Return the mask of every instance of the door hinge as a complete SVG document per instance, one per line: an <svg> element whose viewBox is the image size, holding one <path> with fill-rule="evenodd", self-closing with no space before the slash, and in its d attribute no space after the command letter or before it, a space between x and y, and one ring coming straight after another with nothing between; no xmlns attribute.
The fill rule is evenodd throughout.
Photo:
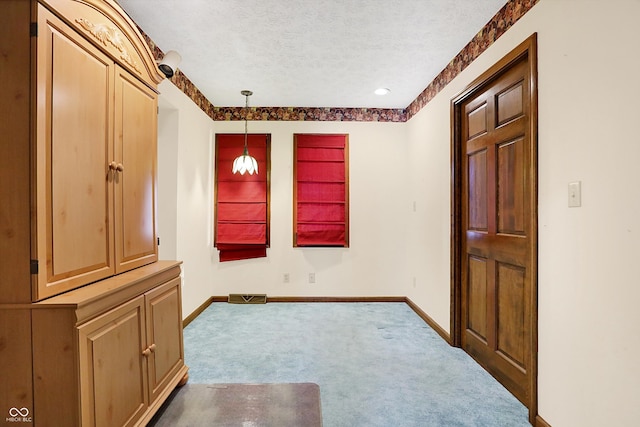
<svg viewBox="0 0 640 427"><path fill-rule="evenodd" d="M159 247L160 243L160 239L161 238L157 237L157 244Z"/></svg>
<svg viewBox="0 0 640 427"><path fill-rule="evenodd" d="M38 260L30 260L30 273L33 274L38 274L39 270L39 264Z"/></svg>
<svg viewBox="0 0 640 427"><path fill-rule="evenodd" d="M30 24L30 36L33 37L37 37L38 35L38 23L36 22Z"/></svg>

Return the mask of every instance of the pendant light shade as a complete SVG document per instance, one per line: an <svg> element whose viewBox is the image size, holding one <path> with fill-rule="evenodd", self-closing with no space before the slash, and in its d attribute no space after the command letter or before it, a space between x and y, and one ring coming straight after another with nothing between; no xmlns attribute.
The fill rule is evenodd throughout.
<svg viewBox="0 0 640 427"><path fill-rule="evenodd" d="M250 175L254 173L258 174L258 167L256 159L249 155L246 146L245 147L243 154L235 159L233 165L233 169L232 171L234 174L239 173L242 175L247 171Z"/></svg>
<svg viewBox="0 0 640 427"><path fill-rule="evenodd" d="M258 165L256 159L249 155L247 142L248 138L247 127L248 101L248 97L253 93L248 90L244 90L240 93L245 96L245 122L244 145L243 154L235 159L233 163L233 167L232 171L234 174L239 173L243 175L248 172L250 175L258 173Z"/></svg>

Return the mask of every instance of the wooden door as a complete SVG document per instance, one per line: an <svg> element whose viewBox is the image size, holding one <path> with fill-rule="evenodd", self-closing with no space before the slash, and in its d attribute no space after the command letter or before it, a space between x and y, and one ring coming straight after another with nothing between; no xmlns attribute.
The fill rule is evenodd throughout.
<svg viewBox="0 0 640 427"><path fill-rule="evenodd" d="M37 104L35 165L36 169L35 190L36 215L33 232L32 257L39 263L35 299L41 299L114 274L113 245L112 196L107 166L112 154L112 116L111 112L113 71L113 62L80 37L63 22L39 5L38 10L39 34L37 38Z"/></svg>
<svg viewBox="0 0 640 427"><path fill-rule="evenodd" d="M148 383L146 356L143 352L146 348L145 313L144 297L140 296L79 327L79 339L81 391L81 409L82 425L95 427L131 426L143 415L148 405L147 387Z"/></svg>
<svg viewBox="0 0 640 427"><path fill-rule="evenodd" d="M147 330L147 345L152 350L148 358L149 384L149 399L150 405L163 392L169 382L174 379L177 374L184 365L184 354L182 334L182 323L180 289L180 277L160 286L146 294Z"/></svg>
<svg viewBox="0 0 640 427"><path fill-rule="evenodd" d="M457 193L453 197L460 202L455 217L459 220L457 235L458 264L459 290L459 344L520 400L535 412L536 272L536 150L535 127L535 69L532 65L529 47L535 44L535 38L507 56L454 102L455 120L459 120L454 150L458 154L454 162L459 168Z"/></svg>
<svg viewBox="0 0 640 427"><path fill-rule="evenodd" d="M115 80L115 155L112 167L114 174L115 193L116 247L116 271L120 273L157 260L157 242L155 216L156 203L157 125L157 94L120 67L116 67Z"/></svg>

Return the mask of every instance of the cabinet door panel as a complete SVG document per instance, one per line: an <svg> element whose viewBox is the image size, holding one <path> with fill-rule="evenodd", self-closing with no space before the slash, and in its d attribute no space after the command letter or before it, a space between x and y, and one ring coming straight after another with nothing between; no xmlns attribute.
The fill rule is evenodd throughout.
<svg viewBox="0 0 640 427"><path fill-rule="evenodd" d="M140 296L79 327L80 346L81 395L82 425L104 427L133 425L142 416L148 405L147 384L147 364L142 352L145 348L145 312L144 297Z"/></svg>
<svg viewBox="0 0 640 427"><path fill-rule="evenodd" d="M80 38L61 21L40 6L38 13L41 34L38 38L38 89L36 162L37 166L36 189L36 234L35 257L40 263L36 299L41 299L114 274L113 245L112 196L107 165L112 152L112 118L111 114L113 70L113 63L96 49Z"/></svg>
<svg viewBox="0 0 640 427"><path fill-rule="evenodd" d="M146 307L148 319L147 324L147 344L150 346L154 345L154 350L149 359L149 372L150 402L154 401L176 374L184 365L180 287L180 278L177 278L149 292L146 296Z"/></svg>
<svg viewBox="0 0 640 427"><path fill-rule="evenodd" d="M132 77L124 70L117 68L115 82L115 139L116 161L122 166L122 170L116 173L115 188L116 234L116 248L117 272L125 271L157 260L156 227L155 221L156 193L157 96L154 92Z"/></svg>

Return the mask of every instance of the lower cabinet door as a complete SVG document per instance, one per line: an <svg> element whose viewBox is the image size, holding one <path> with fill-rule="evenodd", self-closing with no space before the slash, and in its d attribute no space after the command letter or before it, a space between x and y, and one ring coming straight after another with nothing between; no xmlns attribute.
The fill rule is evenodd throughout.
<svg viewBox="0 0 640 427"><path fill-rule="evenodd" d="M147 345L152 351L148 358L149 374L149 397L150 403L154 401L176 375L184 365L180 287L180 278L176 278L150 291L145 295L146 303L147 327Z"/></svg>
<svg viewBox="0 0 640 427"><path fill-rule="evenodd" d="M148 405L148 395L147 360L149 351L146 345L145 310L145 296L140 296L84 324L79 327L79 356L81 387L81 410L82 426L111 427L133 425L144 413Z"/></svg>

